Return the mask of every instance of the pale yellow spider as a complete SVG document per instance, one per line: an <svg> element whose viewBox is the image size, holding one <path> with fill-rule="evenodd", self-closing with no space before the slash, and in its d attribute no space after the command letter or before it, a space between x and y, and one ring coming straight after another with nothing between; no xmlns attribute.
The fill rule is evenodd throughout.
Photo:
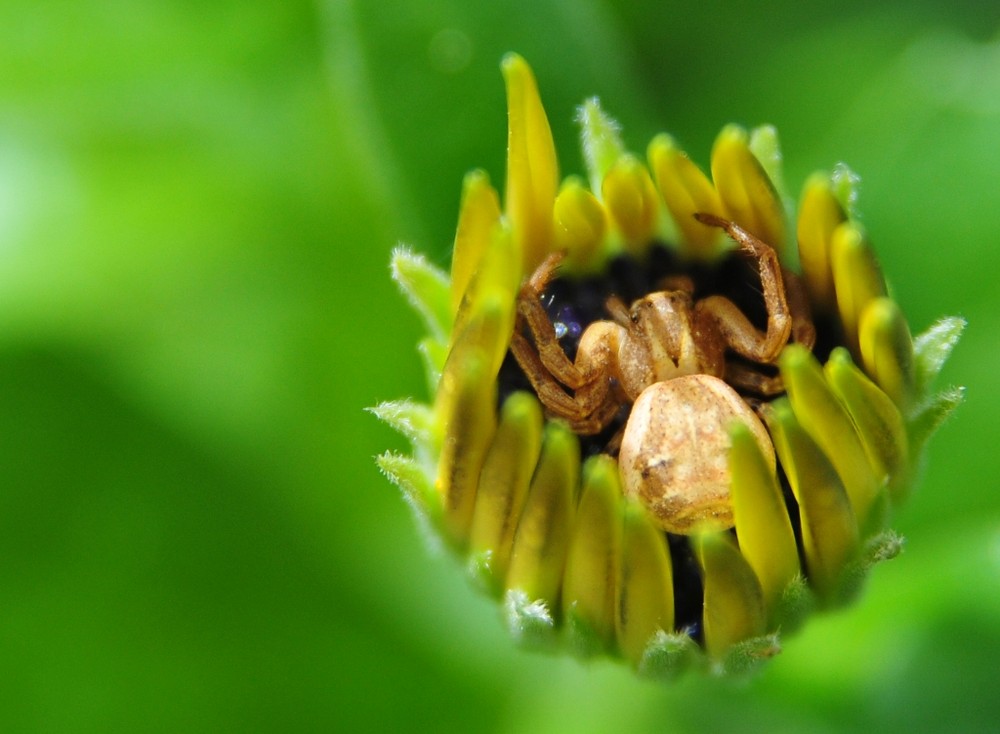
<svg viewBox="0 0 1000 734"><path fill-rule="evenodd" d="M625 494L642 498L666 531L687 534L706 522L718 528L733 526L727 459L730 423L740 420L750 428L773 468L774 448L760 420L734 388L766 397L782 392L781 378L756 370L752 365L772 365L790 338L811 348L816 336L797 276L782 268L772 248L736 224L713 215L697 214L698 221L724 229L738 245L738 251L756 261L767 315L766 330L760 332L732 301L718 294L693 301L694 285L688 276L669 278L662 289L635 300L629 308L615 295L605 303L611 319L591 322L581 336L574 361L565 354L540 298L563 256L558 253L546 259L523 285L518 296L518 319L510 349L550 416L565 420L580 435L599 434L613 421L623 404L634 404L620 439L619 465ZM521 332L526 324L534 344ZM729 352L743 360L726 359Z"/></svg>

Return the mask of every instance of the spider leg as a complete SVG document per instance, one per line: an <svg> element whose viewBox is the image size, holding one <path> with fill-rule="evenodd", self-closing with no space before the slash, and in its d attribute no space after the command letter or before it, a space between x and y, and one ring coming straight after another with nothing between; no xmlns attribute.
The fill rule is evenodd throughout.
<svg viewBox="0 0 1000 734"><path fill-rule="evenodd" d="M566 392L564 387L545 366L530 342L522 334L516 333L512 336L511 350L516 360L537 394L540 401L550 415L566 420L577 433L588 435L599 433L614 419L621 404L611 390L611 381L604 369L598 369L597 378L586 384L571 395Z"/></svg>
<svg viewBox="0 0 1000 734"><path fill-rule="evenodd" d="M532 335L541 363L559 382L573 389L577 389L587 382L586 377L567 356L557 338L553 324L541 301L541 293L552 278L556 267L562 258L561 253L555 253L547 258L521 287L517 304L517 323L515 329L515 336L519 335L522 324L526 324ZM519 352L515 350L511 347L517 359Z"/></svg>
<svg viewBox="0 0 1000 734"><path fill-rule="evenodd" d="M611 399L610 394L603 404L597 408L593 415L583 419L569 421L571 429L580 435L594 435L603 431L616 416L621 408L621 403Z"/></svg>
<svg viewBox="0 0 1000 734"><path fill-rule="evenodd" d="M696 213L695 217L701 222L724 229L730 237L736 241L742 251L757 260L767 314L767 328L765 334L758 331L738 308L728 299L722 296L710 296L698 302L694 308L711 317L716 323L719 331L728 347L745 358L762 363L773 363L788 340L792 325L792 319L786 299L781 267L776 253L770 246L734 223L710 214Z"/></svg>
<svg viewBox="0 0 1000 734"><path fill-rule="evenodd" d="M786 297L792 320L791 334L794 341L805 346L811 350L815 344L816 332L811 316L811 312L806 294L801 279L794 273L782 267Z"/></svg>
<svg viewBox="0 0 1000 734"><path fill-rule="evenodd" d="M724 377L725 381L738 390L746 391L760 396L769 397L779 394L784 391L783 381L780 374L768 375L746 364L739 362L730 361L726 363Z"/></svg>
<svg viewBox="0 0 1000 734"><path fill-rule="evenodd" d="M517 304L517 320L509 348L549 414L567 421L578 434L599 434L617 415L621 402L612 390L612 367L617 356L618 341L622 327L610 322L595 322L586 329L577 348L576 361L570 360L558 340L551 320L541 300L541 294L554 276L564 254L555 253L547 258L521 287ZM534 346L522 332L524 324L529 328Z"/></svg>

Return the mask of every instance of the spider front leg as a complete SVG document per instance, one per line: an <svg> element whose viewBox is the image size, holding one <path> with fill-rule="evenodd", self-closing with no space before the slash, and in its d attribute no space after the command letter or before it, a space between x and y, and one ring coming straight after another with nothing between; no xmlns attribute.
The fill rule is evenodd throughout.
<svg viewBox="0 0 1000 734"><path fill-rule="evenodd" d="M551 278L561 256L550 256L522 286L518 300L518 319L511 341L511 351L549 414L567 420L575 431L582 434L595 434L604 429L617 413L619 405L611 390L611 366L617 352L618 326L609 322L597 322L589 326L581 337L575 362L568 358L558 340L552 323L541 301L540 295ZM534 345L521 332L523 325L528 326Z"/></svg>
<svg viewBox="0 0 1000 734"><path fill-rule="evenodd" d="M695 307L696 315L713 320L726 346L738 354L752 361L769 364L774 362L789 339L792 327L792 318L787 300L780 262L774 249L731 221L707 213L695 213L695 217L702 223L722 228L739 245L740 250L756 259L767 313L767 329L763 334L758 330L730 299L718 295L710 296L698 302Z"/></svg>

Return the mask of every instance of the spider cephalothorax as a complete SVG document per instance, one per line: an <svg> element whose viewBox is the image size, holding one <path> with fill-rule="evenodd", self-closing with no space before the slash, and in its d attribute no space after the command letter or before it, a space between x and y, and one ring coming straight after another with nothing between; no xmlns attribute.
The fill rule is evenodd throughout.
<svg viewBox="0 0 1000 734"><path fill-rule="evenodd" d="M705 522L727 528L733 524L729 495L730 478L726 462L730 423L738 420L748 426L773 466L775 453L763 425L737 390L766 397L782 392L781 379L754 366L773 364L790 338L811 348L815 335L796 275L782 268L772 248L736 224L713 215L698 214L699 222L724 229L757 267L767 315L765 330L759 330L731 299L715 293L696 300L693 281L684 275L664 279L661 289L636 299L629 308L614 294L605 303L611 319L595 321L584 330L573 361L564 353L540 298L562 258L558 254L548 257L522 286L518 300L518 322L510 348L549 415L566 420L578 434L597 434L608 426L625 403L633 405L620 439L619 465L625 494L641 497L666 530L686 534ZM532 342L521 332L526 325Z"/></svg>

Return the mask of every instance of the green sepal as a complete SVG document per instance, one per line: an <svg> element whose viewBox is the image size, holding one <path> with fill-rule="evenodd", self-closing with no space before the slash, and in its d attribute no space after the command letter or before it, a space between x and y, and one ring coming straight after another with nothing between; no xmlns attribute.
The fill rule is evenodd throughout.
<svg viewBox="0 0 1000 734"><path fill-rule="evenodd" d="M532 600L525 592L518 590L508 590L504 596L502 607L504 621L508 631L515 643L533 650L550 650L556 647L558 639L555 628L555 623L550 609L544 600Z"/></svg>
<svg viewBox="0 0 1000 734"><path fill-rule="evenodd" d="M450 280L447 274L429 262L424 256L404 247L396 247L391 255L391 275L413 307L422 318L428 331L440 341L447 342L451 331L452 317L450 303Z"/></svg>
<svg viewBox="0 0 1000 734"><path fill-rule="evenodd" d="M831 175L832 190L848 218L856 218L857 214L856 208L858 197L858 190L861 180L860 176L844 163L840 162L836 164Z"/></svg>
<svg viewBox="0 0 1000 734"><path fill-rule="evenodd" d="M594 625L595 620L591 614L581 609L581 605L575 601L562 607L565 629L564 633L569 651L577 657L583 659L592 658L599 655L613 653L614 649L607 636L606 631L597 629Z"/></svg>
<svg viewBox="0 0 1000 734"><path fill-rule="evenodd" d="M430 442L434 420L433 412L430 406L407 399L396 401L385 401L374 407L366 409L408 439L414 445L426 445Z"/></svg>
<svg viewBox="0 0 1000 734"><path fill-rule="evenodd" d="M759 669L766 662L781 652L780 635L775 632L765 635L761 635L740 641L730 647L718 667L717 672L729 677L742 677L751 675Z"/></svg>
<svg viewBox="0 0 1000 734"><path fill-rule="evenodd" d="M914 378L917 394L922 395L928 391L957 344L966 325L965 319L958 317L947 317L941 319L915 338L913 343L914 361Z"/></svg>
<svg viewBox="0 0 1000 734"><path fill-rule="evenodd" d="M749 149L757 160L769 179L780 203L788 198L784 185L783 158L778 133L776 127L772 125L762 125L751 130L748 145Z"/></svg>
<svg viewBox="0 0 1000 734"><path fill-rule="evenodd" d="M779 629L786 635L797 631L816 608L817 604L816 596L805 577L800 574L790 581L783 591L773 616L771 627Z"/></svg>
<svg viewBox="0 0 1000 734"><path fill-rule="evenodd" d="M843 604L853 601L860 593L869 572L876 565L896 557L903 551L905 544L905 539L897 533L891 530L885 530L872 536L866 540L857 556L847 567L842 578L838 601Z"/></svg>
<svg viewBox="0 0 1000 734"><path fill-rule="evenodd" d="M598 97L592 97L584 102L579 110L577 119L581 128L581 142L584 161L592 191L597 197L601 197L603 180L607 173L625 151L620 135L620 124L602 110Z"/></svg>
<svg viewBox="0 0 1000 734"><path fill-rule="evenodd" d="M448 345L433 337L427 336L418 343L417 349L424 367L425 376L428 387L428 394L434 395L440 382L442 372L449 350Z"/></svg>
<svg viewBox="0 0 1000 734"><path fill-rule="evenodd" d="M933 395L922 403L916 410L909 423L910 437L910 450L911 456L920 457L928 440L964 400L965 387L951 387Z"/></svg>
<svg viewBox="0 0 1000 734"><path fill-rule="evenodd" d="M689 635L682 632L670 633L660 630L653 634L644 648L637 666L638 674L646 678L658 680L672 680L688 670L704 667L706 659L700 647Z"/></svg>
<svg viewBox="0 0 1000 734"><path fill-rule="evenodd" d="M417 459L392 452L386 452L376 457L376 463L384 475L402 491L404 498L415 514L418 525L431 545L439 546L437 530L441 525L442 508L439 495L435 490L431 479L426 470Z"/></svg>

